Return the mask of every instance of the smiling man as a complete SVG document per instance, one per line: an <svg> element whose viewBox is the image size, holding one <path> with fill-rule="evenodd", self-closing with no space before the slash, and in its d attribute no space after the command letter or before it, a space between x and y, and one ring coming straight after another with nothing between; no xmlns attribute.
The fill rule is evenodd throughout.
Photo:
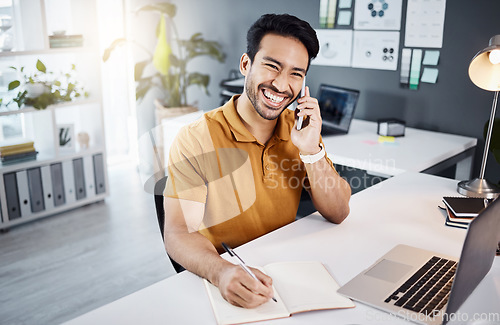
<svg viewBox="0 0 500 325"><path fill-rule="evenodd" d="M187 269L205 278L218 287L223 297L232 304L248 308L257 307L272 298L272 279L256 269L252 269L260 281L253 278L240 267L226 261L218 255L223 252L221 242L236 247L294 221L303 187L307 189L314 205L324 218L334 223L341 223L349 213L350 186L336 172L331 161L326 156L321 137L321 118L317 99L311 97L307 86L304 97L298 98L311 60L318 54L319 44L315 32L308 23L294 16L269 14L263 16L252 25L247 34L247 52L240 58L240 71L245 77L244 92L239 96L235 96L223 106L207 113L199 120L182 129L172 145L169 157L168 178L165 193L165 246L170 257ZM300 132L296 127L297 116L303 116L306 122ZM298 97L297 114L286 108Z"/></svg>

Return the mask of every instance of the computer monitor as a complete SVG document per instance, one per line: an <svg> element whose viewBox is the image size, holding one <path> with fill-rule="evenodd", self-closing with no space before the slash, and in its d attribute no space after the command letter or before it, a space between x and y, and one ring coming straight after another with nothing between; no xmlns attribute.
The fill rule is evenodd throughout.
<svg viewBox="0 0 500 325"><path fill-rule="evenodd" d="M337 134L344 134L348 133L360 93L359 90L349 89L331 85L321 84L319 89L317 98L319 102L320 109L323 122L322 133L324 135Z"/></svg>

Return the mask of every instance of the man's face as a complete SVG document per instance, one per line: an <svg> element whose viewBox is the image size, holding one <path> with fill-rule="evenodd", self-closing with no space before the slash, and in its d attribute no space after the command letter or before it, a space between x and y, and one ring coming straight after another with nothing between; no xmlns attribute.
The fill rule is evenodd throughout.
<svg viewBox="0 0 500 325"><path fill-rule="evenodd" d="M256 53L253 63L248 58L248 69L242 68L242 73L246 76L245 87L246 94L258 114L265 119L270 120L276 119L286 107L290 105L300 93L303 80L305 76L309 58L307 50L303 44L298 40L293 38L280 36L275 34L267 34L262 38L259 51ZM245 59L245 54L242 60L242 66Z"/></svg>

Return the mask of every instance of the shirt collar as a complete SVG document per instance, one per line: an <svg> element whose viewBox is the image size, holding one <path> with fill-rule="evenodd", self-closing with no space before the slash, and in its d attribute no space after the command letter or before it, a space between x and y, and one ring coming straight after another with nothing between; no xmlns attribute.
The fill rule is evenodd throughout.
<svg viewBox="0 0 500 325"><path fill-rule="evenodd" d="M238 142L255 142L256 140L254 136L250 133L243 123L240 116L237 112L235 105L235 101L239 98L240 95L235 95L225 104L223 105L222 110L224 116L227 121L231 131L233 135ZM274 134L278 139L286 141L290 139L290 124L287 120L291 114L293 119L293 112L287 109L279 116Z"/></svg>

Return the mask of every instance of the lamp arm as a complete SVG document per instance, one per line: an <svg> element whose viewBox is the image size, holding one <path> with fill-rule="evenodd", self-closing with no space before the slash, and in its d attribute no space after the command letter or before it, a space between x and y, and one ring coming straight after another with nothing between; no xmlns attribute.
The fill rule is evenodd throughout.
<svg viewBox="0 0 500 325"><path fill-rule="evenodd" d="M494 98L491 111L491 115L489 121L488 128L483 155L480 173L480 179L484 179L485 169L488 155L492 132L494 121L498 99L499 91L495 91Z"/></svg>

